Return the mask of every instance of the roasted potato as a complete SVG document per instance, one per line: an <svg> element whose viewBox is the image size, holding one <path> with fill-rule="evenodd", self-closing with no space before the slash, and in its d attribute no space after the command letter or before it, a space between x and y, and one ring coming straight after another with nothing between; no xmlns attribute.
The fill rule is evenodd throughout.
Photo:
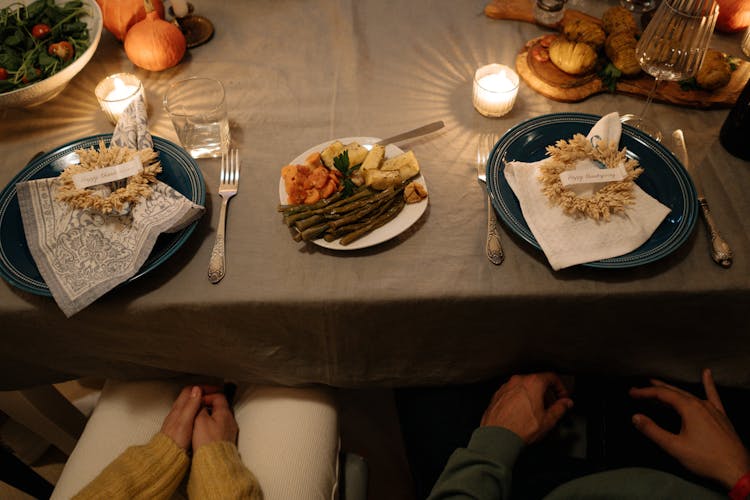
<svg viewBox="0 0 750 500"><path fill-rule="evenodd" d="M609 9L602 15L602 22L604 31L608 34L612 34L625 31L635 34L639 31L638 30L635 19L630 11L623 7L617 6Z"/></svg>
<svg viewBox="0 0 750 500"><path fill-rule="evenodd" d="M709 49L706 54L699 70L696 76L696 82L702 88L708 90L714 90L722 87L728 84L731 78L731 67L724 54L714 49Z"/></svg>
<svg viewBox="0 0 750 500"><path fill-rule="evenodd" d="M559 37L549 46L549 53L551 61L560 69L566 73L573 75L582 75L594 69L597 61L597 54L595 49L590 45L586 43L570 41L563 37Z"/></svg>
<svg viewBox="0 0 750 500"><path fill-rule="evenodd" d="M594 22L583 19L578 19L565 25L563 31L564 36L570 41L588 43L598 50L604 43L606 38L606 34L600 26Z"/></svg>
<svg viewBox="0 0 750 500"><path fill-rule="evenodd" d="M640 73L641 67L636 57L635 52L637 41L631 32L621 31L609 35L606 40L605 45L605 53L615 67L622 72L623 75L630 76L634 76Z"/></svg>

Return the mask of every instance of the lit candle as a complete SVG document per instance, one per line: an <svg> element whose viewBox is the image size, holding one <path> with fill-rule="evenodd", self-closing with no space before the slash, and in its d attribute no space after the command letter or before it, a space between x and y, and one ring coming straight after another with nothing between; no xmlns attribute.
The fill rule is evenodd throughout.
<svg viewBox="0 0 750 500"><path fill-rule="evenodd" d="M499 117L505 115L512 109L517 95L519 83L519 77L513 70L506 66L498 64L492 64L479 68L475 74L473 86L473 105L482 115L490 117Z"/></svg>
<svg viewBox="0 0 750 500"><path fill-rule="evenodd" d="M172 0L172 7L174 15L179 18L185 17L188 13L188 5L186 0Z"/></svg>
<svg viewBox="0 0 750 500"><path fill-rule="evenodd" d="M138 78L131 74L123 73L111 75L99 82L96 88L95 93L102 109L108 117L112 123L116 124L122 114L127 108L139 95L145 97L142 84Z"/></svg>

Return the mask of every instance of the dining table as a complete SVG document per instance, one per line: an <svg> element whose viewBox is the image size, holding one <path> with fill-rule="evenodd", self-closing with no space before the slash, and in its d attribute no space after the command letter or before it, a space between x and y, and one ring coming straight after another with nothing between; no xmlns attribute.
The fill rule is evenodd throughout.
<svg viewBox="0 0 750 500"><path fill-rule="evenodd" d="M553 113L639 113L644 97L605 92L571 103L543 97L522 78L512 111L496 119L479 114L471 102L475 70L493 62L513 67L526 41L555 31L535 23L487 17L485 0L193 0L194 14L208 19L215 29L209 41L189 49L179 65L156 73L131 64L120 41L105 30L93 58L55 99L32 108L0 110L0 187L6 186L39 151L52 151L71 141L113 131L114 127L100 108L93 89L110 74L133 73L144 85L151 135L180 144L162 101L169 84L192 76L218 78L225 86L232 147L238 148L241 167L239 190L229 203L226 232L226 275L217 285L208 280L207 269L219 222L219 158L196 159L206 187L206 211L185 243L153 270L117 287L68 319L52 299L0 281L0 389L11 390L87 376L135 379L193 374L250 382L292 385L322 384L337 387L413 387L470 383L518 371L551 370L569 374L651 376L697 382L702 367L711 367L718 384L750 388L750 206L750 164L724 150L718 135L732 105L701 108L654 101L648 114L666 133L662 145L670 150L672 129L683 129L691 163L699 171L715 222L734 252L734 264L726 269L711 260L706 228L699 217L682 244L652 261L609 269L581 264L554 271L542 252L501 219L499 231L505 262L495 266L485 255L488 198L485 184L477 180L478 145L482 136L503 134L528 120ZM333 249L294 240L277 209L281 169L306 150L336 138L390 136L437 120L445 123L441 130L397 144L416 155L429 194L427 208L417 221L381 243L361 249ZM710 45L748 62L740 47L742 33L714 33ZM569 0L565 6L598 17L617 1Z"/></svg>

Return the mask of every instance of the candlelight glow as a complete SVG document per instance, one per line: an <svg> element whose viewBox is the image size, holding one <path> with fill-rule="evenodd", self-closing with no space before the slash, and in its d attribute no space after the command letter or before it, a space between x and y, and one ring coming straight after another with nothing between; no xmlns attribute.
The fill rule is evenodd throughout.
<svg viewBox="0 0 750 500"><path fill-rule="evenodd" d="M515 102L518 90L519 79L517 74L507 66L496 64L491 64L478 69L475 74L473 89L473 105L482 114L489 117L499 117L508 113L512 108Z"/></svg>
<svg viewBox="0 0 750 500"><path fill-rule="evenodd" d="M144 96L142 84L138 78L131 74L121 73L120 74L110 75L99 83L96 88L95 93L102 109L113 124L116 124L122 114L130 104L134 100L140 95Z"/></svg>

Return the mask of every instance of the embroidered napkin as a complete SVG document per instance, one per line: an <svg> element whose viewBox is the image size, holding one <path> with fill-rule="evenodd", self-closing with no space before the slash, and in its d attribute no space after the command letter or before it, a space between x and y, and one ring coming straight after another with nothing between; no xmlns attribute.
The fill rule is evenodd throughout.
<svg viewBox="0 0 750 500"><path fill-rule="evenodd" d="M57 303L67 317L77 313L110 290L136 274L148 257L160 232L177 232L200 217L205 208L195 204L164 183L157 182L150 197L134 205L126 215L104 216L98 213L74 208L67 204L56 200L57 189L60 183L58 177L18 183L17 191L27 244L40 272ZM131 104L120 119L113 134L112 142L118 146L139 149L152 147L153 142L148 129L145 103L140 99Z"/></svg>
<svg viewBox="0 0 750 500"><path fill-rule="evenodd" d="M610 221L598 220L582 216L578 217L566 214L561 207L550 202L543 192L539 179L539 167L546 159L533 163L510 162L505 166L504 175L519 201L523 215L530 229L546 256L552 268L556 270L579 264L620 256L634 250L647 241L669 212L669 208L660 203L637 186L633 186L634 204L627 207L624 213L611 215ZM620 143L621 127L618 113L613 112L600 119L592 128L587 137L595 145L599 141ZM596 184L581 184L574 187L578 196L590 196L596 188ZM591 167L591 160L583 160L576 165L576 170ZM641 165L645 170L649 165Z"/></svg>

